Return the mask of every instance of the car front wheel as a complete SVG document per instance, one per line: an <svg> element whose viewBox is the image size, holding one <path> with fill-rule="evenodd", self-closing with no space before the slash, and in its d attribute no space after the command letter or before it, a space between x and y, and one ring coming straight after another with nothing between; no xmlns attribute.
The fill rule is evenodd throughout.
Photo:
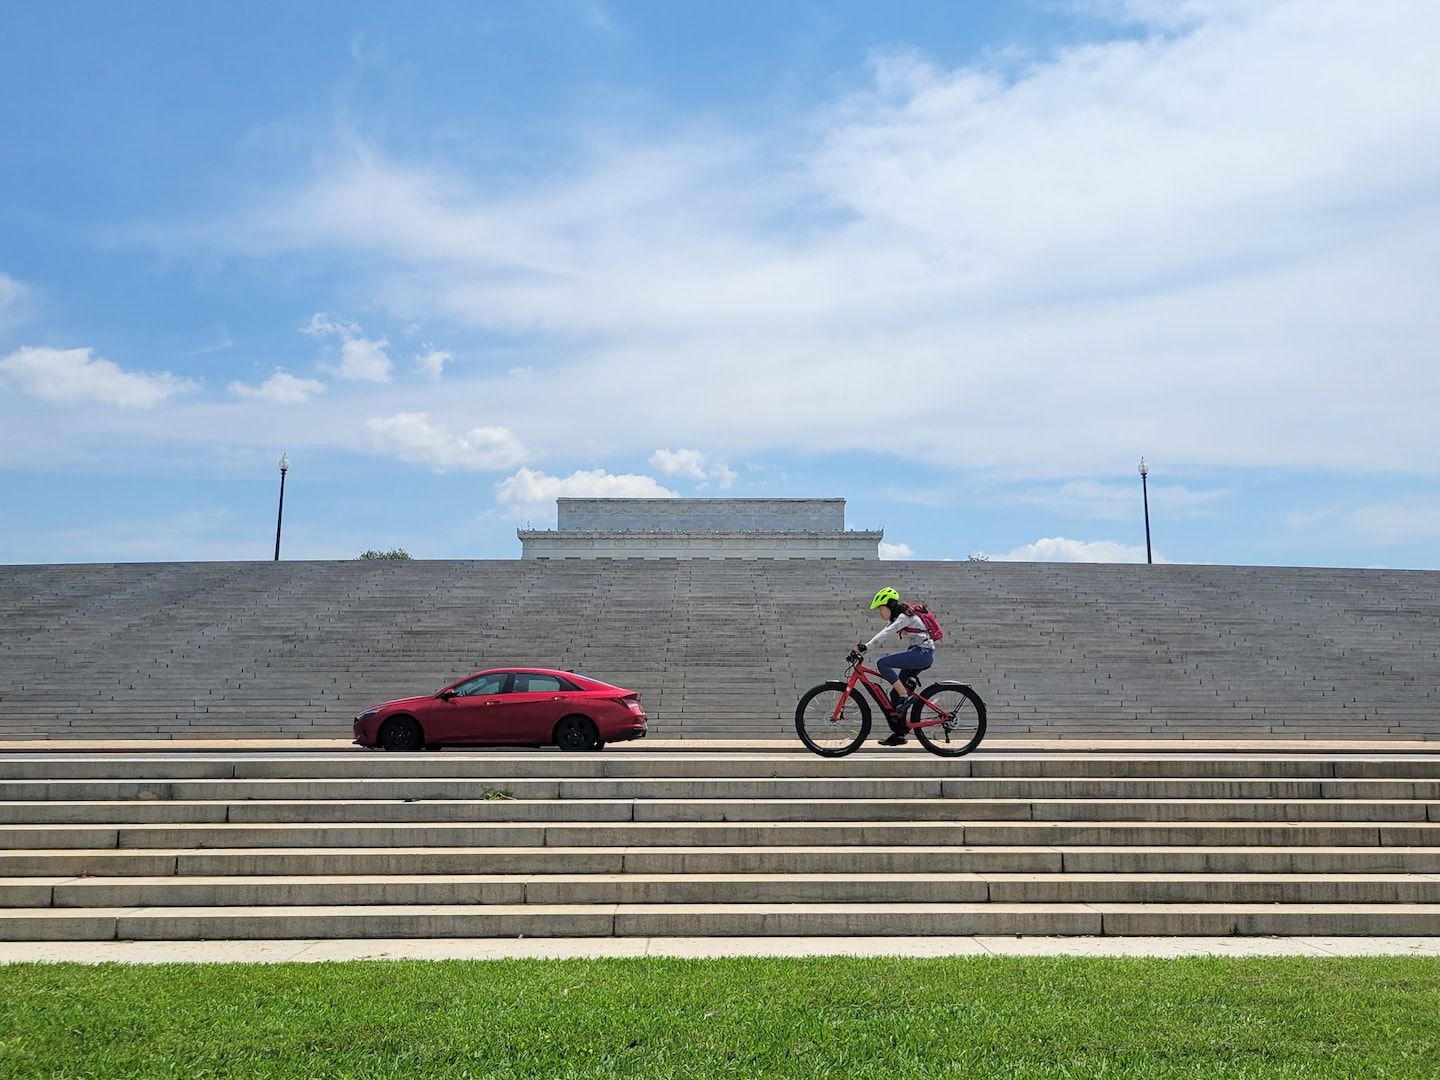
<svg viewBox="0 0 1440 1080"><path fill-rule="evenodd" d="M562 751L580 752L597 750L603 745L593 721L581 716L571 716L560 720L555 730L555 743Z"/></svg>
<svg viewBox="0 0 1440 1080"><path fill-rule="evenodd" d="M424 746L422 729L415 719L405 716L391 718L384 723L379 732L379 743L386 751L406 752L422 750Z"/></svg>

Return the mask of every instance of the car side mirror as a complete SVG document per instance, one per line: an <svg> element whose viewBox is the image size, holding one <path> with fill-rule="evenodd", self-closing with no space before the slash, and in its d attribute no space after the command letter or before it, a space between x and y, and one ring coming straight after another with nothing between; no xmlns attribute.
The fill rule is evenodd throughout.
<svg viewBox="0 0 1440 1080"><path fill-rule="evenodd" d="M452 689L447 689L442 691L437 695L439 699L446 701L450 700L457 696L455 691Z"/></svg>

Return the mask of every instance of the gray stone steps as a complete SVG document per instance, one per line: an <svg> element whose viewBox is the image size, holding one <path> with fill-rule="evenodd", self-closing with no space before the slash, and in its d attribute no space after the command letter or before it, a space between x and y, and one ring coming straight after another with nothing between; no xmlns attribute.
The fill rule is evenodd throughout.
<svg viewBox="0 0 1440 1080"><path fill-rule="evenodd" d="M1440 875L1017 874L973 873L923 874L788 874L388 875L55 878L0 879L0 908L331 906L360 905L680 904L831 903L919 904L924 903L1126 903L1329 904L1440 903Z"/></svg>
<svg viewBox="0 0 1440 1080"><path fill-rule="evenodd" d="M1186 847L1144 846L1008 847L831 845L822 847L740 847L566 848L552 847L446 848L425 847L190 849L21 849L0 852L0 877L285 875L326 874L631 873L1069 873L1145 874L1150 873L1440 874L1440 848L1408 847Z"/></svg>
<svg viewBox="0 0 1440 1080"><path fill-rule="evenodd" d="M800 778L997 780L1010 778L1057 779L1175 779L1440 780L1440 755L1368 755L1222 754L1128 755L990 754L981 752L967 758L941 759L912 746L898 752L878 749L838 760L821 759L803 752L730 754L638 753L563 754L558 752L426 753L419 754L339 753L252 754L230 756L186 755L183 759L141 755L15 755L0 757L0 780L126 779L321 780L346 779L604 779L707 780Z"/></svg>
<svg viewBox="0 0 1440 1080"><path fill-rule="evenodd" d="M167 734L189 739L230 731L269 735L312 730L343 737L351 711L385 698L429 690L475 666L529 661L576 667L644 691L658 730L707 739L740 730L782 736L794 701L807 685L839 674L844 647L870 628L864 608L881 570L873 563L753 561L684 565L666 561L604 560L575 565L510 561L421 561L394 568L351 562L0 567L0 728L73 735ZM1421 572L1195 566L1120 566L914 562L884 564L883 575L906 594L928 600L948 627L937 671L967 678L986 695L992 734L1034 735L1185 731L1288 737L1297 732L1336 731L1364 739L1393 731L1440 737L1440 657L1432 643L1440 604L1440 575ZM516 617L474 619L498 600L515 605Z"/></svg>
<svg viewBox="0 0 1440 1080"><path fill-rule="evenodd" d="M939 777L809 778L646 778L577 780L495 777L487 778L232 780L36 780L0 781L0 800L21 803L62 802L169 801L240 802L257 801L484 800L496 791L519 800L656 799L807 800L846 799L1025 799L1032 802L1085 801L1140 801L1161 803L1182 800L1308 803L1327 799L1380 802L1440 800L1440 780L1352 780L1178 779L1028 778L947 780Z"/></svg>
<svg viewBox="0 0 1440 1080"><path fill-rule="evenodd" d="M565 755L536 752L398 755L349 753L39 754L0 757L0 939L614 935L681 936L781 934L1440 934L1440 756L1331 754L982 754L954 761L902 753L830 761L798 754L715 751Z"/></svg>
<svg viewBox="0 0 1440 1080"><path fill-rule="evenodd" d="M1053 821L1226 823L1231 822L1440 822L1440 803L1414 800L1294 799L1205 800L1193 799L1077 799L1054 801L1015 798L986 800L957 798L840 799L678 799L536 800L511 798L472 800L424 799L199 801L165 800L0 802L0 824L214 824L559 822L902 822Z"/></svg>
<svg viewBox="0 0 1440 1080"><path fill-rule="evenodd" d="M1153 845L1184 846L1440 846L1440 822L1307 822L977 821L866 820L837 822L789 821L740 822L694 821L427 822L417 823L308 823L138 824L109 827L80 824L0 825L0 850L103 848L365 847L390 844L423 847L499 846L821 846L850 844L1005 846Z"/></svg>
<svg viewBox="0 0 1440 1080"><path fill-rule="evenodd" d="M892 904L760 904L390 905L37 909L0 909L0 940L155 940L332 938L686 936L936 936L1007 935L1216 936L1238 934L1303 936L1360 935L1415 936L1440 934L1440 904L1015 904L995 903L913 904L900 914Z"/></svg>

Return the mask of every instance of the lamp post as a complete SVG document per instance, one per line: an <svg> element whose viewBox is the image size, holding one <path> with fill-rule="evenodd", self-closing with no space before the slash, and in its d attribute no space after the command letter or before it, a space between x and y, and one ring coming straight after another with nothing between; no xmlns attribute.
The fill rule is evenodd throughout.
<svg viewBox="0 0 1440 1080"><path fill-rule="evenodd" d="M1144 458L1142 457L1139 464L1139 472L1142 479L1142 496L1144 504L1144 514L1146 538L1147 564L1153 563L1151 548L1151 537L1148 510L1148 467Z"/></svg>
<svg viewBox="0 0 1440 1080"><path fill-rule="evenodd" d="M283 511L285 479L288 468L288 456L283 454L279 462L280 478L279 506L277 514L277 525L275 546L274 561L278 561L280 557L281 527L283 519Z"/></svg>

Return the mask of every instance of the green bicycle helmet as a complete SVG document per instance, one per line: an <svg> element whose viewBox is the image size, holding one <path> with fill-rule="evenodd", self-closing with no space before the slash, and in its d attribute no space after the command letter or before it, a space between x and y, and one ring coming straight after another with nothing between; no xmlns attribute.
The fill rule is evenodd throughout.
<svg viewBox="0 0 1440 1080"><path fill-rule="evenodd" d="M876 593L870 608L873 611L888 603L900 601L900 595L895 589L888 587L884 587Z"/></svg>

